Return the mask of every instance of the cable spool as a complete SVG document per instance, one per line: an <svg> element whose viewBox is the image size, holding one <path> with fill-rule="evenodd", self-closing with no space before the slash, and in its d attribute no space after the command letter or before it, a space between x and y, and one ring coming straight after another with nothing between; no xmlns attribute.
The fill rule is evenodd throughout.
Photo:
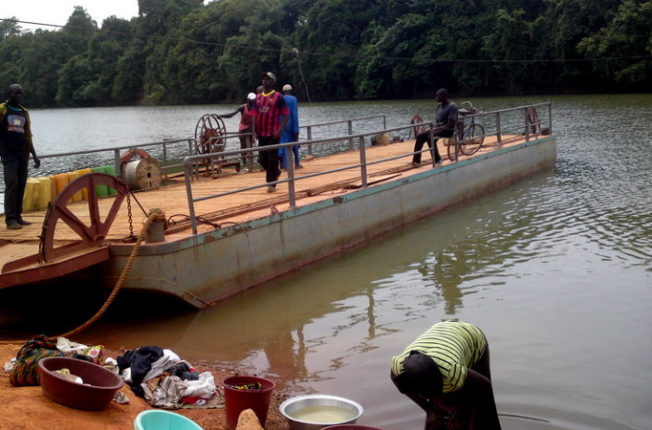
<svg viewBox="0 0 652 430"><path fill-rule="evenodd" d="M146 151L139 149L135 149L129 151L120 157L122 177L131 190L145 190L158 188L161 184L161 169L160 165L156 159L152 157ZM138 155L140 159L133 160L131 159Z"/></svg>

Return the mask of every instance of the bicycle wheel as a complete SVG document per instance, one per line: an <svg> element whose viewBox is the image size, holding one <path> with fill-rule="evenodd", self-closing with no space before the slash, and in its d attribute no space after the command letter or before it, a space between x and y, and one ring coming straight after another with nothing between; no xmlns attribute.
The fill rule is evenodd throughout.
<svg viewBox="0 0 652 430"><path fill-rule="evenodd" d="M465 131L464 135L464 139L460 143L460 149L463 154L468 156L473 154L477 152L481 147L484 141L485 136L485 132L484 127L480 124L476 123L472 123Z"/></svg>
<svg viewBox="0 0 652 430"><path fill-rule="evenodd" d="M445 144L447 147L447 154L450 161L454 162L457 160L458 156L459 147L457 138L456 134L453 134L452 136L447 139Z"/></svg>

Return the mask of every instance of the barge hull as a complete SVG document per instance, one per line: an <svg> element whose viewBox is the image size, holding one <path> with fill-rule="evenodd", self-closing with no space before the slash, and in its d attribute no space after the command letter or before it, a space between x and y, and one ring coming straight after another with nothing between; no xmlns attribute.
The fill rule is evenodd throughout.
<svg viewBox="0 0 652 430"><path fill-rule="evenodd" d="M365 243L380 235L464 201L501 187L537 172L552 168L556 160L556 140L554 136L545 136L516 146L504 147L452 164L395 179L281 212L272 210L269 216L174 241L143 247L123 288L151 290L179 297L198 308L203 308L286 273ZM112 286L128 260L129 248L122 246L111 246L112 258L99 267L108 286Z"/></svg>

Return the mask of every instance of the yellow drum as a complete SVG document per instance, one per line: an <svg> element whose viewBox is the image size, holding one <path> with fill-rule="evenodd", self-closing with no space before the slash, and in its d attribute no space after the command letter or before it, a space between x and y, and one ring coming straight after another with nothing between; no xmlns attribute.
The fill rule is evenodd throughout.
<svg viewBox="0 0 652 430"><path fill-rule="evenodd" d="M81 176L88 174L92 172L92 169L88 168L84 168L86 169L80 169L76 171L80 174L78 175ZM86 188L84 188L81 190L82 194L82 200L88 200L88 189Z"/></svg>
<svg viewBox="0 0 652 430"><path fill-rule="evenodd" d="M73 181L80 176L79 172L77 171L73 171L71 172L67 172L68 178L68 183L72 182ZM72 195L69 201L76 202L78 202L82 200L82 194L81 190Z"/></svg>
<svg viewBox="0 0 652 430"><path fill-rule="evenodd" d="M23 198L23 211L28 211L36 209L34 200L35 192L36 187L37 188L38 184L38 180L34 178L27 178L27 180Z"/></svg>
<svg viewBox="0 0 652 430"><path fill-rule="evenodd" d="M67 173L62 173L60 174L54 175L53 179L54 179L55 188L56 194L53 198L57 195L59 195L68 184L69 182L69 177Z"/></svg>
<svg viewBox="0 0 652 430"><path fill-rule="evenodd" d="M52 201L52 181L51 177L40 177L35 179L38 181L35 191L34 199L35 205L34 209L41 210L47 208L49 202Z"/></svg>

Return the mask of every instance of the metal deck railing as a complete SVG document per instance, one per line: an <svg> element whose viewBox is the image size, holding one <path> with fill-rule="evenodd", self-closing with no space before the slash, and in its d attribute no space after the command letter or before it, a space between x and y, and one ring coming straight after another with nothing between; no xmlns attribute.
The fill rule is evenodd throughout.
<svg viewBox="0 0 652 430"><path fill-rule="evenodd" d="M416 124L398 126L388 129L386 116L382 114L302 126L306 131L308 139L302 141L266 146L264 150L277 150L298 145L307 149L308 154L318 153L326 155L348 150L358 149L358 162L343 167L300 176L296 176L292 151L285 151L290 158L287 164L288 177L270 184L288 183L288 200L290 207L296 207L296 183L313 177L322 176L346 170L359 169L363 189L367 187L368 176L367 171L368 166L385 163L402 158L412 157L415 152L407 151L401 155L374 161L367 161L366 148L371 145L371 137L384 133L398 133L401 138L409 137ZM267 183L201 197L194 197L192 187L198 173L197 165L203 163L210 165L212 159L218 157L223 160L241 160L243 155L249 155L253 158L261 149L257 147L224 151L219 153L199 154L197 142L194 138L180 138L156 142L107 148L41 155L40 159L73 158L74 162L62 164L76 168L82 168L100 162L108 162L113 165L117 176L121 177L120 166L120 156L124 151L147 148L160 163L164 178L170 173L183 172L193 234L197 234L197 216L195 212L195 203L268 186ZM465 116L465 121L473 120L483 125L486 135L496 136L496 147L506 143L505 136L518 136L526 141L544 134L552 134L552 107L550 102L546 102L487 112L480 112ZM317 139L311 138L316 130L341 125L346 123L346 134ZM354 133L354 123L379 119L383 122L381 128L369 131ZM536 124L532 123L532 108L543 113ZM226 140L239 138L242 134L228 133L219 137ZM432 128L436 126L429 121L419 125ZM422 152L432 150L425 148ZM48 174L60 173L55 171Z"/></svg>
<svg viewBox="0 0 652 430"><path fill-rule="evenodd" d="M262 188L271 185L288 183L288 201L291 208L296 208L296 183L311 178L347 170L360 169L362 188L366 188L368 179L367 168L372 165L389 162L397 159L411 157L416 153L408 152L401 155L368 162L365 149L371 144L371 137L381 133L404 132L414 129L415 124L406 125L387 129L385 115L351 119L307 126L308 127L326 126L347 123L348 130L352 132L352 123L357 120L365 120L379 118L383 118L383 129L354 134L350 133L344 135L322 139L316 139L265 146L263 150L275 150L295 146L308 147L311 154L313 146L320 147L347 140L352 150L356 141L360 161L343 167L300 176L295 175L293 155L291 150L286 151L287 157L287 178L219 193L197 197L193 196L192 184L195 179L196 167L198 163L205 163L216 154L206 154L189 156L184 159L185 184L191 225L193 234L197 234L197 216L195 212L195 203ZM487 112L480 112L465 116L465 121L473 117L485 127L485 135L496 135L496 147L500 148L505 141L504 137L508 135L523 136L518 138L528 141L541 135L552 133L552 116L551 103L547 102ZM220 152L219 156L225 159L236 158L259 152L259 147ZM540 120L536 108L547 107L547 118ZM418 124L432 129L436 126L431 121ZM537 114L537 121L533 122L532 108ZM432 140L429 148L422 151L432 151ZM434 167L435 163L433 155L432 162Z"/></svg>

